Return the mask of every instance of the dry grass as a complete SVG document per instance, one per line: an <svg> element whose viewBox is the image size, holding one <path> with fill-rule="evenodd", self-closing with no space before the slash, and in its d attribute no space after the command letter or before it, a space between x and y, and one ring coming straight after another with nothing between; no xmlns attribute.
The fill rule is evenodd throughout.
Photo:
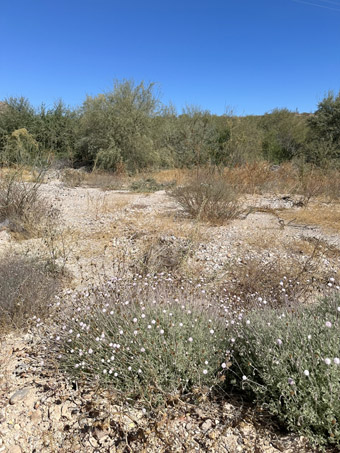
<svg viewBox="0 0 340 453"><path fill-rule="evenodd" d="M208 169L201 170L186 184L178 187L169 192L169 195L174 198L187 214L192 218L209 222L216 224L222 224L238 217L242 211L239 201L239 193L234 185L232 185L217 171Z"/></svg>
<svg viewBox="0 0 340 453"><path fill-rule="evenodd" d="M327 230L335 232L340 232L340 205L338 204L321 205L318 203L311 203L306 208L302 209L287 210L280 212L280 216L287 221L291 221L293 220L295 224L308 225L316 225L326 229Z"/></svg>
<svg viewBox="0 0 340 453"><path fill-rule="evenodd" d="M59 275L47 271L46 264L36 257L30 257L11 254L7 254L0 259L0 335L14 329L24 329L29 327L33 316L39 317L42 319L47 316L52 298L60 287Z"/></svg>

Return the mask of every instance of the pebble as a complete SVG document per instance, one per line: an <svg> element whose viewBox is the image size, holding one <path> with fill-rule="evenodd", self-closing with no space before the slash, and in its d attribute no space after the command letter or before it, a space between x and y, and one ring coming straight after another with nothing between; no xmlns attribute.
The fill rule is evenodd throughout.
<svg viewBox="0 0 340 453"><path fill-rule="evenodd" d="M12 405L13 405L18 402L23 400L29 393L31 389L27 387L28 388L24 388L17 391L10 397L9 403Z"/></svg>
<svg viewBox="0 0 340 453"><path fill-rule="evenodd" d="M21 447L17 445L16 445L9 447L8 452L9 453L21 453L22 451Z"/></svg>

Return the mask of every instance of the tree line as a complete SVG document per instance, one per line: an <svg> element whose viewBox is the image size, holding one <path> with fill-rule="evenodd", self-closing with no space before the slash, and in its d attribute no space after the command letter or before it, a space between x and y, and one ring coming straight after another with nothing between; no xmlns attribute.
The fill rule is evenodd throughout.
<svg viewBox="0 0 340 453"><path fill-rule="evenodd" d="M87 96L80 108L68 108L61 99L51 108L42 105L35 109L25 97L10 97L0 102L0 165L27 164L40 159L56 160L73 167L84 166L114 171L121 170L132 172L155 168L181 168L207 164L232 166L263 160L277 164L292 160L301 160L319 166L340 166L340 94L329 93L317 106L313 114L301 114L285 109L277 109L260 116L237 116L230 112L219 116L197 107L188 106L179 114L172 105L164 105L157 96L155 84L136 83L130 80L115 81L111 91L93 96Z"/></svg>

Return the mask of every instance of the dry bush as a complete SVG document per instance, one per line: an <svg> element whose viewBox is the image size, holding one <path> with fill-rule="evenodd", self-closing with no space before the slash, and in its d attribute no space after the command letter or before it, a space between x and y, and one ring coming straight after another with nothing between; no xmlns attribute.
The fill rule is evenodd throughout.
<svg viewBox="0 0 340 453"><path fill-rule="evenodd" d="M129 185L129 179L126 175L116 172L115 173L106 171L96 170L89 172L85 171L81 169L75 170L77 169L67 168L62 172L61 179L64 184L69 187L86 187L99 188L103 190L115 190L125 188Z"/></svg>
<svg viewBox="0 0 340 453"><path fill-rule="evenodd" d="M278 257L274 260L265 259L254 256L231 265L223 279L223 283L220 290L225 293L234 301L238 301L238 305L249 308L260 303L274 307L289 305L293 305L299 302L304 302L321 291L326 291L328 279L325 273L321 271L320 261L323 257L318 243L316 243L308 255L297 257L292 256L287 259L281 259Z"/></svg>
<svg viewBox="0 0 340 453"><path fill-rule="evenodd" d="M150 273L156 273L164 271L175 273L180 270L182 265L187 257L192 253L192 244L190 239L185 239L177 238L174 236L160 236L162 237L153 238L147 247L137 268L136 271L144 275Z"/></svg>
<svg viewBox="0 0 340 453"><path fill-rule="evenodd" d="M28 328L33 316L42 319L48 315L49 311L49 305L60 286L60 283L58 274L50 273L46 267L46 263L35 257L30 257L11 254L8 253L0 259L0 334L4 334L7 330Z"/></svg>
<svg viewBox="0 0 340 453"><path fill-rule="evenodd" d="M240 207L239 198L239 193L235 187L227 181L225 177L215 171L203 170L199 170L187 185L177 187L169 193L181 206L187 214L196 219L203 220L218 224L230 220L235 219L242 212Z"/></svg>
<svg viewBox="0 0 340 453"><path fill-rule="evenodd" d="M7 228L11 231L25 237L33 236L39 234L44 224L51 221L55 222L57 215L57 210L53 208L51 204L41 196L39 189L43 178L42 174L36 177L35 182L31 183L25 183L20 172L15 172L6 175L0 179L0 224L3 228Z"/></svg>

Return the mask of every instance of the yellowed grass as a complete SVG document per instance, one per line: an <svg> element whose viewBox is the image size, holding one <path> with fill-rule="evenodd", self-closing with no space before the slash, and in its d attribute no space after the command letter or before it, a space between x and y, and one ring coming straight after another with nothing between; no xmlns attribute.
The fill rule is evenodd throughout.
<svg viewBox="0 0 340 453"><path fill-rule="evenodd" d="M316 225L331 231L340 232L340 205L338 204L321 205L317 203L312 203L307 208L296 210L288 210L280 212L280 216L287 221L293 221L292 223L298 224L309 225Z"/></svg>

